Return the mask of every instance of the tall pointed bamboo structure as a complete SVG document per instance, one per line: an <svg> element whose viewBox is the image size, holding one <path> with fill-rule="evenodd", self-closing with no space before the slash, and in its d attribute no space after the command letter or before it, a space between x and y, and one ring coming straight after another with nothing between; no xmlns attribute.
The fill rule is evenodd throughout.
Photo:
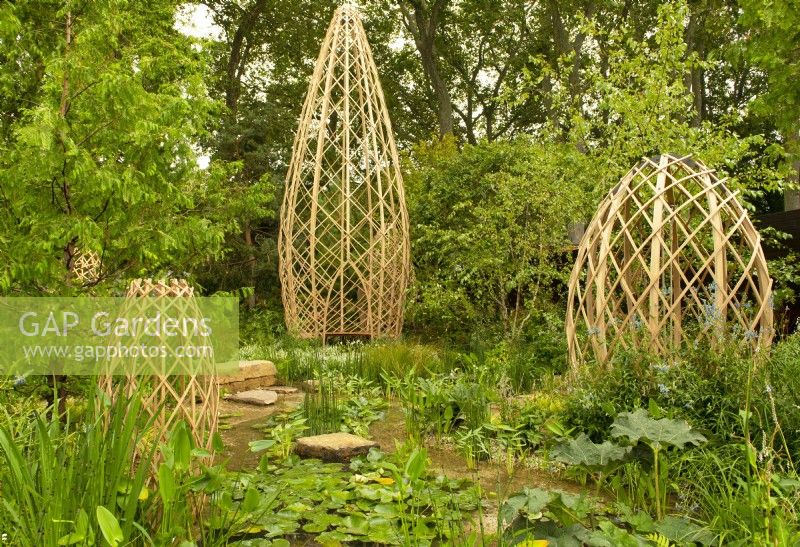
<svg viewBox="0 0 800 547"><path fill-rule="evenodd" d="M616 348L634 345L666 355L682 345L705 341L713 343L724 334L732 334L755 345L769 343L773 335L772 284L758 234L736 196L714 172L699 161L690 158L663 155L640 162L609 192L584 234L569 284L566 328L571 365L576 367L592 355L600 363L607 362Z"/></svg>
<svg viewBox="0 0 800 547"><path fill-rule="evenodd" d="M301 114L286 182L286 189L282 206L279 242L280 274L287 327L299 336L325 338L332 335L398 336L401 332L405 291L410 273L408 220L398 156L391 125L374 61L357 9L350 4L336 10L322 45Z"/></svg>

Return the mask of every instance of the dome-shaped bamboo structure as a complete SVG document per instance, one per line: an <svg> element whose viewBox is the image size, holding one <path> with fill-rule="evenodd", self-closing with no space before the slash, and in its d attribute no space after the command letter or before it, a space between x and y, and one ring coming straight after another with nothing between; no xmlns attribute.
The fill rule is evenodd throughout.
<svg viewBox="0 0 800 547"><path fill-rule="evenodd" d="M356 7L345 5L336 10L322 45L299 122L286 181L286 189L282 206L279 242L280 274L287 327L298 336L324 338L331 335L396 336L401 332L405 291L410 271L408 221L399 162L388 113L370 48Z"/></svg>
<svg viewBox="0 0 800 547"><path fill-rule="evenodd" d="M598 362L607 362L615 348L635 345L665 355L684 344L716 340L724 334L734 334L755 344L769 344L773 334L771 283L759 235L735 195L713 171L697 160L663 155L639 162L610 192L587 228L579 246L577 258L570 280L566 326L570 360L573 368L585 361L590 351Z"/></svg>

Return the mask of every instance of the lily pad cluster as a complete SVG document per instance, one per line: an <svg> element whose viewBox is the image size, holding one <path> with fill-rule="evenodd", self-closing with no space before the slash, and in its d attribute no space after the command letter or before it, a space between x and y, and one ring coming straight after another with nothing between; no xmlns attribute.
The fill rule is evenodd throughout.
<svg viewBox="0 0 800 547"><path fill-rule="evenodd" d="M445 540L464 528L462 522L479 503L478 490L467 481L428 475L425 451L416 451L400 466L396 457L388 458L374 448L367 457L355 459L348 466L292 457L276 465L264 458L260 465L260 473L244 474L232 477L227 487L234 502L230 509L233 514L240 510L250 492L256 491L269 508L251 522L246 534L232 544L246 546L289 545L285 541L302 538L311 539L322 545L335 545L355 541L395 545L405 545L410 536L417 545L428 545L438 540Z"/></svg>

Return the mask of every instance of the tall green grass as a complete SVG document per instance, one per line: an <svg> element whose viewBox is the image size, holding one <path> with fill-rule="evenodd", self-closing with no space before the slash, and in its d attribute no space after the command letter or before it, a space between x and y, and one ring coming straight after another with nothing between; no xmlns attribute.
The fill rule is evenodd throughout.
<svg viewBox="0 0 800 547"><path fill-rule="evenodd" d="M344 414L343 402L338 397L337 390L331 377L320 376L316 380L317 384L315 389L306 393L301 408L302 417L306 419L309 435L316 435L340 431Z"/></svg>
<svg viewBox="0 0 800 547"><path fill-rule="evenodd" d="M288 382L296 382L317 377L322 372L339 373L347 377L358 377L372 382L376 385L385 385L385 378L400 378L410 372L416 376L426 377L434 374L451 371L460 365L459 355L454 352L433 346L407 343L403 341L382 341L365 344L360 342L343 343L336 345L275 348L270 351L270 356L275 362L281 379Z"/></svg>
<svg viewBox="0 0 800 547"><path fill-rule="evenodd" d="M99 507L104 507L117 516L124 538L147 537L147 533L137 521L140 494L145 486L150 458L145 455L140 462L133 459L134 450L148 424L142 417L140 400L119 398L113 405L98 398L92 402L88 420L79 424L71 424L68 419L63 424L57 412L50 412L49 419L38 413L31 419L31 428L14 427L19 418L4 411L0 418L0 519L12 545L36 547L75 544L93 545L101 543L101 533L97 516Z"/></svg>

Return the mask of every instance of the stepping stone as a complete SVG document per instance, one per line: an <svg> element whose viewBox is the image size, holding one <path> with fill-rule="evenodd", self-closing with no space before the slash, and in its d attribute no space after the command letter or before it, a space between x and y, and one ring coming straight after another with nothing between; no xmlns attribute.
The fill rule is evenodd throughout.
<svg viewBox="0 0 800 547"><path fill-rule="evenodd" d="M266 406L274 404L277 400L278 396L276 392L270 390L260 389L255 389L234 394L228 397L229 400L236 402L262 406Z"/></svg>
<svg viewBox="0 0 800 547"><path fill-rule="evenodd" d="M327 434L298 438L294 448L295 453L303 457L320 459L324 461L347 463L354 457L368 454L370 448L379 448L378 443L349 433L339 432Z"/></svg>
<svg viewBox="0 0 800 547"><path fill-rule="evenodd" d="M238 361L238 367L234 364L234 369L238 368L238 371L231 374L223 375L218 375L218 383L220 387L225 389L230 392L237 392L272 386L276 383L276 367L272 362L265 360L258 360L254 361ZM230 369L230 363L225 363L219 366L224 369Z"/></svg>
<svg viewBox="0 0 800 547"><path fill-rule="evenodd" d="M289 386L270 386L270 390L282 395L298 393L298 388Z"/></svg>

